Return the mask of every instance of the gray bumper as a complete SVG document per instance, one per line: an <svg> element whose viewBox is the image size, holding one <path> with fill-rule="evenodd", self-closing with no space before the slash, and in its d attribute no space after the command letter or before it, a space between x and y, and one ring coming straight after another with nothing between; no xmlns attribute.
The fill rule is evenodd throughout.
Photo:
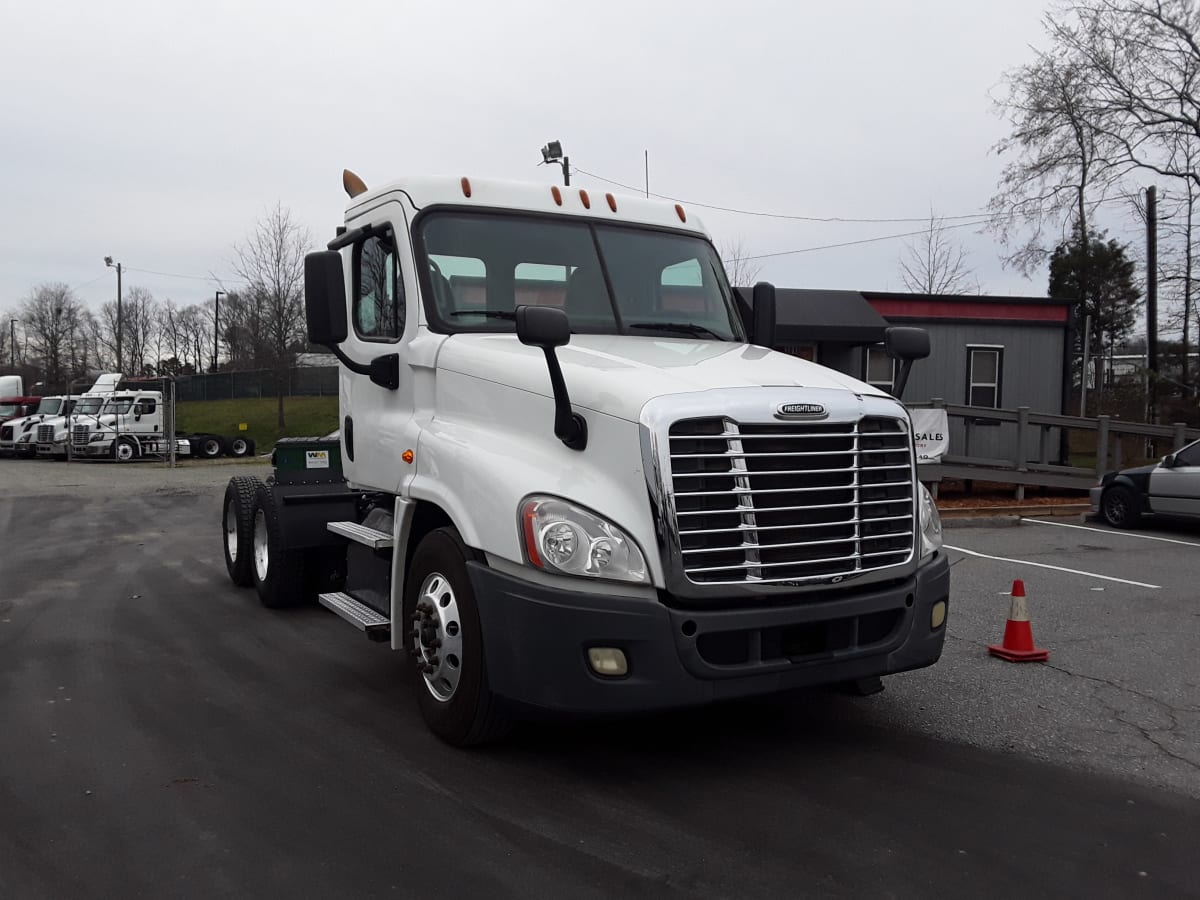
<svg viewBox="0 0 1200 900"><path fill-rule="evenodd" d="M656 601L579 593L536 585L471 562L468 566L479 606L490 685L496 693L520 704L550 710L595 713L666 709L895 673L931 665L941 656L946 626L930 627L933 604L949 600L949 564L943 553L939 557L902 582L855 591L842 590L797 604L711 610L674 609ZM593 674L586 659L590 647L618 647L627 655L630 673L617 679Z"/></svg>

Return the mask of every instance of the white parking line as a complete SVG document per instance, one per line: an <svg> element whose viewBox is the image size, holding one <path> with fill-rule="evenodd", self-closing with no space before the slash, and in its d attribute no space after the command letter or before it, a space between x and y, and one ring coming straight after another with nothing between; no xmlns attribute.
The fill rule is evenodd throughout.
<svg viewBox="0 0 1200 900"><path fill-rule="evenodd" d="M1041 568L1103 580L1152 589L1161 589L1159 585L1145 583L1048 564L1002 557L982 553L950 545L944 545L945 549L952 550L976 557L1028 566Z"/></svg>
<svg viewBox="0 0 1200 900"><path fill-rule="evenodd" d="M1022 517L1020 521L1025 523L1086 530L1109 535L1117 535L1189 546L1200 547L1200 543L1186 541L1111 529L1102 529L1098 528Z"/></svg>

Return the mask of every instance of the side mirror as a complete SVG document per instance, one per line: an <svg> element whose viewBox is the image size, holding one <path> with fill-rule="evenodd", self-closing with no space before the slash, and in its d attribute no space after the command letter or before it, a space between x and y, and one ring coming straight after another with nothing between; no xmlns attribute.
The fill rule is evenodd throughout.
<svg viewBox="0 0 1200 900"><path fill-rule="evenodd" d="M1162 466L1166 468L1172 468L1176 466L1176 455L1172 453L1163 457L1162 462Z"/></svg>
<svg viewBox="0 0 1200 900"><path fill-rule="evenodd" d="M332 347L344 342L348 335L345 283L341 255L336 251L326 251L309 252L305 258L305 308L308 340L312 343Z"/></svg>
<svg viewBox="0 0 1200 900"><path fill-rule="evenodd" d="M135 411L134 413L134 417L135 421L139 421L142 417L142 413L139 411Z"/></svg>
<svg viewBox="0 0 1200 900"><path fill-rule="evenodd" d="M893 326L885 329L884 342L886 352L894 359L900 360L901 364L894 387L894 396L898 399L902 397L914 360L928 357L931 353L928 332L921 328L901 326Z"/></svg>
<svg viewBox="0 0 1200 900"><path fill-rule="evenodd" d="M913 327L899 326L893 326L886 329L884 341L886 352L894 358L902 360L911 360L927 358L930 354L930 345L928 333L925 329Z"/></svg>
<svg viewBox="0 0 1200 900"><path fill-rule="evenodd" d="M570 339L569 319L564 311L555 307L524 305L518 307L515 311L516 332L521 343L546 349L559 347L568 344Z"/></svg>
<svg viewBox="0 0 1200 900"><path fill-rule="evenodd" d="M754 344L771 350L775 344L776 321L776 290L773 284L760 282L753 287L753 308L752 317L753 325L751 339Z"/></svg>

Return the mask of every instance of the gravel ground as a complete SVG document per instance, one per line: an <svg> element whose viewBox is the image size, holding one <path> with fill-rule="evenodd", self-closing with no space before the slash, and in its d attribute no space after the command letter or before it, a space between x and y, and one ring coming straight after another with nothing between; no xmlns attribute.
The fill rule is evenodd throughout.
<svg viewBox="0 0 1200 900"><path fill-rule="evenodd" d="M167 492L201 493L224 484L233 474L258 474L263 477L271 471L266 458L235 460L186 460L172 469L158 462L141 462L122 464L108 461L64 462L59 461L0 459L0 489L7 491L15 490L24 495L140 490Z"/></svg>

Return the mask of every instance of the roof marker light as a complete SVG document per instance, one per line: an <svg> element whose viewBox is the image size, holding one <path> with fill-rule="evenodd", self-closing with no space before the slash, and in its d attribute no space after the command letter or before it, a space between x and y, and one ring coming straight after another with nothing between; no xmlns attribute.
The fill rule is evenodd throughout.
<svg viewBox="0 0 1200 900"><path fill-rule="evenodd" d="M556 185L551 187L551 192L557 206L562 206L562 197L560 189Z"/></svg>
<svg viewBox="0 0 1200 900"><path fill-rule="evenodd" d="M586 190L581 189L579 192L581 201L585 209L590 209L590 199Z"/></svg>
<svg viewBox="0 0 1200 900"><path fill-rule="evenodd" d="M363 180L356 174L348 169L343 169L343 188L351 199L369 190Z"/></svg>
<svg viewBox="0 0 1200 900"><path fill-rule="evenodd" d="M606 198L608 205L612 212L617 212L617 205L615 197L612 193L607 193Z"/></svg>
<svg viewBox="0 0 1200 900"><path fill-rule="evenodd" d="M465 176L461 178L461 187L465 198L470 198L472 193L470 182L468 178Z"/></svg>
<svg viewBox="0 0 1200 900"><path fill-rule="evenodd" d="M686 223L686 217L685 212L683 208L680 204L675 204L675 210L681 222Z"/></svg>

